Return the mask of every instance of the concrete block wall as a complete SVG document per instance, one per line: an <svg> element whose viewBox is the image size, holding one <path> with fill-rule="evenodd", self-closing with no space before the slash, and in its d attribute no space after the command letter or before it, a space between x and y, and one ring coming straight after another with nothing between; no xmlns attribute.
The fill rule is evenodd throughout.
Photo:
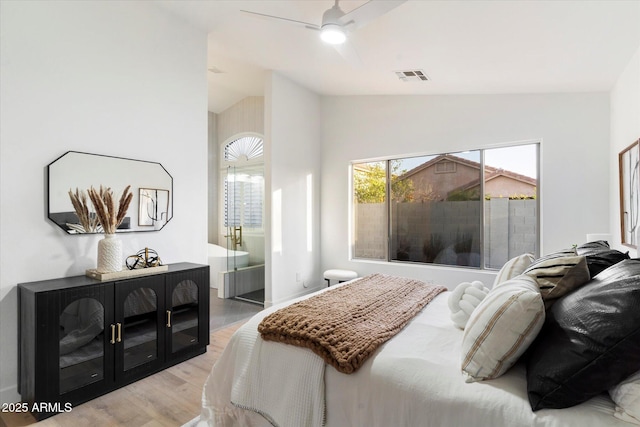
<svg viewBox="0 0 640 427"><path fill-rule="evenodd" d="M385 203L358 204L356 207L356 221L353 254L354 258L375 259L383 260L386 259L386 245L387 239L385 207Z"/></svg>
<svg viewBox="0 0 640 427"><path fill-rule="evenodd" d="M419 262L434 262L439 264L480 266L479 247L480 242L479 223L481 203L477 201L452 202L398 203L392 205L391 220L391 259ZM526 252L537 253L536 234L536 200L513 200L497 198L485 202L485 267L498 269L510 258ZM385 204L362 204L357 206L354 251L354 258L385 259L386 229ZM462 240L466 240L466 248L455 245Z"/></svg>
<svg viewBox="0 0 640 427"><path fill-rule="evenodd" d="M537 205L535 200L509 200L509 212L510 226L509 233L512 238L508 240L509 244L509 258L528 252L536 255L539 249L536 241L537 221Z"/></svg>

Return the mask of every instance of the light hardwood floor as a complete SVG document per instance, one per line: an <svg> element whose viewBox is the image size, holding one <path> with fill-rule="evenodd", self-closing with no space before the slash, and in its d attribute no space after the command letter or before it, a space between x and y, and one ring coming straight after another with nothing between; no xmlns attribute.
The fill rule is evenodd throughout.
<svg viewBox="0 0 640 427"><path fill-rule="evenodd" d="M0 413L0 426L13 427L33 425L40 427L69 427L82 426L101 427L105 426L122 427L173 427L180 426L197 416L200 412L201 396L204 383L214 363L219 357L234 331L244 323L246 319L212 332L210 338L210 343L205 354L198 356L122 388L73 408L70 412L59 414L37 423L30 414L10 413Z"/></svg>

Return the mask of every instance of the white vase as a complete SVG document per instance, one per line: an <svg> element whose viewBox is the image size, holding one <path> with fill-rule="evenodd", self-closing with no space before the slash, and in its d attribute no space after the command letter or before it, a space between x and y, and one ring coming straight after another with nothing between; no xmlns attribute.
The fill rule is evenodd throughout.
<svg viewBox="0 0 640 427"><path fill-rule="evenodd" d="M123 263L122 258L122 241L114 234L105 234L103 239L98 242L98 250L97 271L100 273L105 273L121 271Z"/></svg>

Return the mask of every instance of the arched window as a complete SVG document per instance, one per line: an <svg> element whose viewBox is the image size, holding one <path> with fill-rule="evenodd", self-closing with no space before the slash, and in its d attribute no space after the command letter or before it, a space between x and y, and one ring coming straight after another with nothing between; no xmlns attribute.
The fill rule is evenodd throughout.
<svg viewBox="0 0 640 427"><path fill-rule="evenodd" d="M233 139L223 146L222 160L223 168L223 193L224 197L223 228L241 226L246 229L263 230L264 194L264 177L263 140L260 136L248 135Z"/></svg>
<svg viewBox="0 0 640 427"><path fill-rule="evenodd" d="M234 140L225 145L224 150L224 158L225 162L243 162L262 159L263 153L263 139L256 136L246 136Z"/></svg>

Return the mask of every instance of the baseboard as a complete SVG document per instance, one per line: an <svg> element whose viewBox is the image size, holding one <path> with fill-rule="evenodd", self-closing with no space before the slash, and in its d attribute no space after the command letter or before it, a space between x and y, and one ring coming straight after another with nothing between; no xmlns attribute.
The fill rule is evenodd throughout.
<svg viewBox="0 0 640 427"><path fill-rule="evenodd" d="M0 403L16 403L21 401L21 397L17 390L17 385L12 386L0 389Z"/></svg>
<svg viewBox="0 0 640 427"><path fill-rule="evenodd" d="M285 299L277 301L266 300L264 305L265 309L273 305L278 304L289 301L320 290L322 289L326 289L326 286L321 285L311 288L307 288L302 291L290 296Z"/></svg>

